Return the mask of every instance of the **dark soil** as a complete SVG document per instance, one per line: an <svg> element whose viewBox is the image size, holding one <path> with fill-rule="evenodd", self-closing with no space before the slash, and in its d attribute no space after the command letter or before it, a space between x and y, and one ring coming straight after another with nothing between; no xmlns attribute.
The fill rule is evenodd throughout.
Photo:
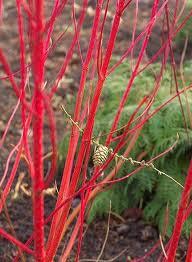
<svg viewBox="0 0 192 262"><path fill-rule="evenodd" d="M141 215L135 217L133 210L129 210L129 216L123 215L121 219L111 214L108 238L102 255L99 261L105 260L121 262L144 256L158 241L158 233L156 228L149 224L143 221ZM30 178L28 175L25 161L23 160L20 165L11 193L7 201L7 207L17 238L24 243L32 233L32 206L31 199L20 189L17 196L16 184L18 183L18 178L23 172L24 176L22 182L27 192L30 192L29 183ZM1 42L0 46L6 53L13 70L18 70L19 66L19 49L16 21L15 1L7 0L4 7L4 14L3 25L0 31ZM54 107L57 130L58 141L62 140L64 124L63 119L63 114L59 109L59 104L65 100L67 95L72 95L76 92L80 75L78 69L81 62L77 54L73 59L67 72L64 88L60 88L54 98ZM89 226L85 225L86 231L81 254L81 261L92 261L96 260L100 253L106 236L107 226L107 218L102 220L97 220ZM17 100L10 86L9 82L6 80L0 83L1 96L0 103L0 136L2 135L8 120L17 102ZM2 176L5 169L6 161L11 149L18 143L21 134L20 107L13 120L3 147L0 151L0 176ZM48 81L48 89L54 77L57 73L70 42L71 38L70 34L64 38L55 51L50 57L46 65L46 78ZM127 21L132 21L133 17L133 9L132 7L122 20L121 28L115 48L115 54L120 56L127 46L127 39L131 42L130 28L132 24ZM2 238L0 238L0 261L11 261L17 252L16 247ZM149 7L152 1L142 1L139 18L137 35L141 32L149 17ZM90 1L89 6L90 12L86 19L86 23L83 29L81 44L82 52L84 56L87 46L87 35L89 34L91 25L90 22L91 11L94 6L95 1ZM161 41L158 41L160 29L157 25L154 30L146 56L151 57L159 47ZM45 197L46 216L53 210L56 197L49 195ZM50 152L49 133L49 128L45 118L45 153ZM178 261L184 261L184 257L186 248L186 240L183 239L180 244L180 250L178 253ZM10 226L7 222L3 211L0 217L0 227L4 228L7 232L10 232ZM52 41L54 41L63 28L61 30L62 21L68 20L63 16L57 24ZM149 257L142 261L152 261L156 262L159 256L160 248ZM109 35L111 19L109 15L105 34ZM140 47L139 44L134 51L134 55L137 56ZM10 165L10 169L14 162L14 158L11 158ZM180 58L181 49L176 54L177 58ZM46 170L49 165L49 159L46 163ZM74 261L74 257L68 261ZM32 261L30 257L26 261Z"/></svg>

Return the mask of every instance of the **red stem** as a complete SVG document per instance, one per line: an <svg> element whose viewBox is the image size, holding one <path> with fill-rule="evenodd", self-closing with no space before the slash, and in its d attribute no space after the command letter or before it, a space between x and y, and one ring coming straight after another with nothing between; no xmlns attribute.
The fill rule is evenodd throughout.
<svg viewBox="0 0 192 262"><path fill-rule="evenodd" d="M19 247L19 248L28 253L33 255L34 253L35 252L30 249L24 244L18 240L13 237L13 236L9 234L1 228L0 229L0 235L8 240Z"/></svg>
<svg viewBox="0 0 192 262"><path fill-rule="evenodd" d="M45 95L44 96L44 102L46 111L48 115L50 132L50 137L52 149L51 167L45 179L44 189L48 188L53 179L56 174L57 162L57 151L56 134L56 125L54 117L54 113L52 108L51 105L51 101L49 97Z"/></svg>
<svg viewBox="0 0 192 262"><path fill-rule="evenodd" d="M39 117L34 117L33 122L33 148L34 170L34 174L32 182L33 190L33 212L34 234L35 258L37 262L41 262L45 261L44 238L44 199L42 190L44 186L43 167L43 125L44 109L43 98L42 91L43 93L44 69L44 43L43 38L44 22L43 7L44 1L40 0L34 2L34 9L32 5L32 8L34 13L34 17L36 24L35 28L31 28L32 52L32 65L34 81L34 102L33 106Z"/></svg>
<svg viewBox="0 0 192 262"><path fill-rule="evenodd" d="M14 74L13 74L6 58L4 55L3 51L0 47L0 61L2 64L4 70L7 75L9 80L16 95L26 107L28 109L32 112L33 112L33 111L26 101L21 99L21 96L20 91L18 87L14 78Z"/></svg>
<svg viewBox="0 0 192 262"><path fill-rule="evenodd" d="M83 9L80 16L78 23L78 25L77 30L75 34L70 47L67 53L62 66L56 78L56 80L52 88L51 87L50 96L51 98L55 93L57 90L59 83L63 76L69 63L70 62L73 55L74 49L76 44L78 40L81 29L85 16L87 4L88 0L84 0L83 3Z"/></svg>
<svg viewBox="0 0 192 262"><path fill-rule="evenodd" d="M2 193L0 205L0 212L1 212L7 197L9 193L13 182L19 165L21 157L23 145L21 141L18 144L19 147L14 164L5 187ZM6 170L5 171L6 173Z"/></svg>
<svg viewBox="0 0 192 262"><path fill-rule="evenodd" d="M167 261L172 262L174 262L178 244L182 229L182 227L185 221L184 219L185 215L185 211L187 208L187 207L192 186L192 160L191 160L188 172L186 179L185 185L181 198L179 206L179 210L178 210L175 222L173 233L171 238L169 247L167 253Z"/></svg>

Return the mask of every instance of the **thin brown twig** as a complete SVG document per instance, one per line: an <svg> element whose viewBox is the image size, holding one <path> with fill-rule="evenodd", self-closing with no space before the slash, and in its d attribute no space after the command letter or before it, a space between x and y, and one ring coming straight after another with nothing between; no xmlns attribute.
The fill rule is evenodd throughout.
<svg viewBox="0 0 192 262"><path fill-rule="evenodd" d="M190 126L192 129L192 114L190 108L189 102L186 89L186 83L184 75L184 71L183 67L184 59L185 57L188 44L188 35L187 33L186 37L183 50L182 53L180 63L180 74L182 83L184 90L184 94L186 102L187 113L188 113Z"/></svg>
<svg viewBox="0 0 192 262"><path fill-rule="evenodd" d="M13 199L17 199L19 195L19 191L23 180L25 176L25 173L23 172L22 171L19 175L17 182L15 186L15 188L14 193L12 197Z"/></svg>
<svg viewBox="0 0 192 262"><path fill-rule="evenodd" d="M102 257L104 251L107 241L109 234L110 221L111 215L111 200L110 202L110 206L108 218L107 229L105 238L103 243L102 248L99 255L98 256L96 262L99 262L101 257Z"/></svg>
<svg viewBox="0 0 192 262"><path fill-rule="evenodd" d="M159 238L161 247L164 255L167 260L167 255L165 251L164 245L162 239L161 235L160 233Z"/></svg>
<svg viewBox="0 0 192 262"><path fill-rule="evenodd" d="M112 215L116 218L118 218L121 222L125 223L125 219L123 217L116 213L111 211L111 215Z"/></svg>

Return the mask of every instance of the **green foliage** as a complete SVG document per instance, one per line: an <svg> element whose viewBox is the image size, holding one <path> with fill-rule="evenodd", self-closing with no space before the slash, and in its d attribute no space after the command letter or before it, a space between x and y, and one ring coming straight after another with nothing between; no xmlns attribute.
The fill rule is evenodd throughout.
<svg viewBox="0 0 192 262"><path fill-rule="evenodd" d="M115 185L110 189L97 196L92 206L89 219L90 222L95 216L104 216L109 209L110 200L112 204L112 211L120 213L127 208L131 207L135 207L143 203L144 217L158 226L160 231L164 230L166 209L168 207L169 215L169 222L167 230L167 235L171 234L175 216L182 189L175 182L162 175L160 176L153 170L145 168L125 181ZM130 156L136 158L141 152L146 152L145 160L150 159L164 151L174 143L178 132L179 136L179 141L173 151L154 163L158 168L172 177L182 184L184 184L185 177L189 161L189 153L192 147L192 130L189 128L187 134L185 127L180 104L178 98L158 113L145 125L139 138ZM118 69L107 81L104 89L101 106L96 118L95 134L104 133L108 132L115 115L117 107L122 96L124 87L130 74L130 68L128 64L123 64ZM129 103L125 106L120 123L120 127L125 124L136 107L141 97L150 93L153 87L154 81L152 73L148 72L144 72L135 82L129 98ZM152 111L170 96L170 88L171 70L168 68L163 78L160 91L151 110ZM118 177L124 176L130 173L135 168L125 163L118 173ZM184 227L184 231L187 235L191 228L188 221ZM185 113L186 113L185 100L183 95L182 102ZM159 66L155 65L153 70L158 70ZM187 123L189 122L186 114L185 116ZM192 101L188 98L191 105Z"/></svg>
<svg viewBox="0 0 192 262"><path fill-rule="evenodd" d="M113 189L111 190L107 190L101 193L100 196L95 199L92 205L91 211L89 217L89 221L92 221L96 216L100 216L101 217L105 215L109 212L110 208L110 200L111 202L111 211L116 211L114 212L121 213L127 206L127 202L126 195L124 194L119 194L119 191L124 189L122 184L118 186L114 185ZM117 196L118 194L118 198Z"/></svg>
<svg viewBox="0 0 192 262"><path fill-rule="evenodd" d="M121 213L127 208L141 206L141 202L144 210L144 217L158 226L160 231L164 230L166 211L168 208L169 214L169 222L167 230L167 235L171 234L172 229L181 193L181 188L171 180L162 175L160 176L152 169L145 168L128 179L99 194L93 202L90 213L89 221L93 220L96 216L103 216L109 211L110 201L112 205L112 212ZM182 184L184 183L186 173L189 161L189 153L192 147L192 130L189 128L187 134L185 127L180 104L177 98L171 103L165 107L146 123L131 153L131 158L136 159L142 152L146 152L145 160L148 160L164 151L174 143L178 132L179 136L179 140L174 150L155 162L155 166L172 177ZM119 66L114 73L109 76L104 87L99 109L96 118L94 130L94 135L96 138L99 134L108 133L117 110L120 101L131 73L130 64L124 63ZM119 127L125 125L138 104L144 96L151 95L155 83L154 72L158 74L161 65L155 64L149 70L144 72L136 78L129 96L128 102L125 106L120 121ZM170 90L174 90L171 84L172 74L171 70L168 66L162 79L160 88L150 111L154 110L170 97ZM65 134L64 140L60 145L60 159L63 163L67 152L69 135ZM122 177L128 174L136 168L125 162L116 176ZM184 68L185 76L189 75L190 77L186 77L186 84L190 81L192 66L189 62ZM186 112L185 99L184 94L181 98L187 124L189 121ZM190 221L186 221L184 228L184 232L188 234L191 227ZM105 137L100 137L100 143L104 143ZM115 166L113 162L105 173ZM188 95L189 102L192 106L192 101ZM70 106L72 107L73 101L70 100ZM66 109L71 113L70 108Z"/></svg>

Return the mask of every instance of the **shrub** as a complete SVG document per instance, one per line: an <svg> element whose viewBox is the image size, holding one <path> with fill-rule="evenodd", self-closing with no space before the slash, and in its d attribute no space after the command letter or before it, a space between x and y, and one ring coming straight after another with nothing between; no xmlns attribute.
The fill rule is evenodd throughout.
<svg viewBox="0 0 192 262"><path fill-rule="evenodd" d="M172 6L166 1L153 0L150 6L150 14L147 18L142 28L138 27L138 12L140 8L140 1L119 0L114 2L100 0L96 1L93 10L88 9L88 1L84 0L77 5L75 1L57 0L53 1L37 0L23 1L15 0L14 6L17 19L16 48L11 33L7 45L0 48L0 58L1 68L4 73L0 79L3 87L11 89L17 101L11 106L12 110L11 115L6 124L0 143L0 148L5 147L5 142L17 111L21 129L16 141L6 157L6 161L3 175L0 181L1 189L0 213L4 208L14 184L21 160L26 160L32 193L31 195L33 224L32 229L33 233L26 243L19 242L13 229L9 234L5 228L0 228L0 235L18 247L18 254L14 261L18 261L19 257L25 260L23 253L28 253L38 262L49 262L53 261L68 229L72 227L67 245L62 249L61 261L66 261L69 257L78 237L78 245L75 261L79 261L80 252L82 243L84 218L90 201L98 194L109 186L120 182L125 194L130 193L130 198L134 198L135 205L144 195L145 191L152 192L157 199L159 190L164 195L163 188L157 190L157 186L161 185L162 180L158 183L156 175L153 179L149 179L148 171L142 171L140 175L136 173L147 166L158 171L152 162L135 162L130 156L137 158L140 153L146 148L145 156L146 160L161 150L167 150L167 145L172 144L178 131L181 135L180 143L187 142L183 126L176 126L181 122L179 110L174 116L174 110L168 111L164 106L173 102L183 93L187 94L187 90L191 89L190 84L181 90L177 81L175 61L172 46L173 40L177 32L182 29L188 18L179 24L177 20L180 2L176 1L172 18L170 10ZM55 116L53 108L53 98L60 87L64 88L66 78L70 76L78 79L78 86L74 104L68 114L69 104L65 99L63 107L63 112L71 125L69 131L70 135L58 194L54 210L45 218L45 208L44 193L51 185L56 175L57 165L57 146ZM174 260L180 234L183 223L191 213L191 204L189 200L189 195L192 184L192 164L191 162L182 194L170 245L165 248L168 254L168 262ZM105 131L105 124L108 136L101 137L99 141L109 149L107 160L101 165L95 166L91 165L91 176L88 176L94 145L101 146L93 136L98 136L101 131ZM127 21L127 10L133 10L128 29L132 36L120 50L117 44L122 32L122 20ZM150 39L157 23L161 37L161 48L149 58L146 56L150 46ZM169 100L167 90L161 87L162 78L168 87L170 77L166 78L166 68L170 53L175 91L171 90L172 96ZM10 12L9 4L13 1L0 1L1 26L5 29ZM164 135L164 118L169 114L175 117L174 125L177 130L167 131L168 140ZM47 157L44 146L45 139L51 148L50 157L50 167L45 175L45 166ZM74 73L70 75L71 70L67 71L69 65L73 65L75 54L79 61ZM11 58L9 54L11 49L15 49L17 70L13 67ZM73 210L72 201L77 196L81 196L81 203ZM182 157L186 148L182 146L177 152L178 160L182 162ZM116 92L115 78L125 81L119 87L120 93ZM160 215L152 207L153 213L148 207L148 217L156 217ZM112 59L118 48L120 56L114 65ZM61 54L56 65L51 64L56 53ZM82 30L87 26L87 21L92 23L85 35ZM131 62L131 71L124 63L128 57ZM136 193L131 187L140 186L144 188ZM157 107L161 97L166 100L162 106ZM158 58L161 66L151 66ZM114 102L105 107L106 99L113 101L115 95ZM132 164L136 164L135 168L123 164L124 161ZM119 213L124 208L116 201ZM152 83L150 77L149 67L152 71L154 76ZM49 223L48 230L48 236L45 235L45 225ZM172 197L165 196L162 206ZM191 254L192 241L191 237L188 254ZM157 134L150 130L150 125L155 127ZM156 114L160 118L161 124L154 118ZM89 43L82 49L82 41ZM166 36L164 32L165 24L168 31ZM127 183L123 182L127 177L131 178ZM142 74L148 76L147 80L142 78ZM173 203L168 203L168 207L172 209ZM120 66L124 68L123 74L117 70L122 70ZM59 25L61 31L55 32ZM103 114L109 117L104 120ZM49 132L44 128L46 123ZM9 83L8 88L4 81ZM110 191L111 197L115 194ZM142 90L145 85L146 91ZM116 159L117 166L114 165Z"/></svg>

